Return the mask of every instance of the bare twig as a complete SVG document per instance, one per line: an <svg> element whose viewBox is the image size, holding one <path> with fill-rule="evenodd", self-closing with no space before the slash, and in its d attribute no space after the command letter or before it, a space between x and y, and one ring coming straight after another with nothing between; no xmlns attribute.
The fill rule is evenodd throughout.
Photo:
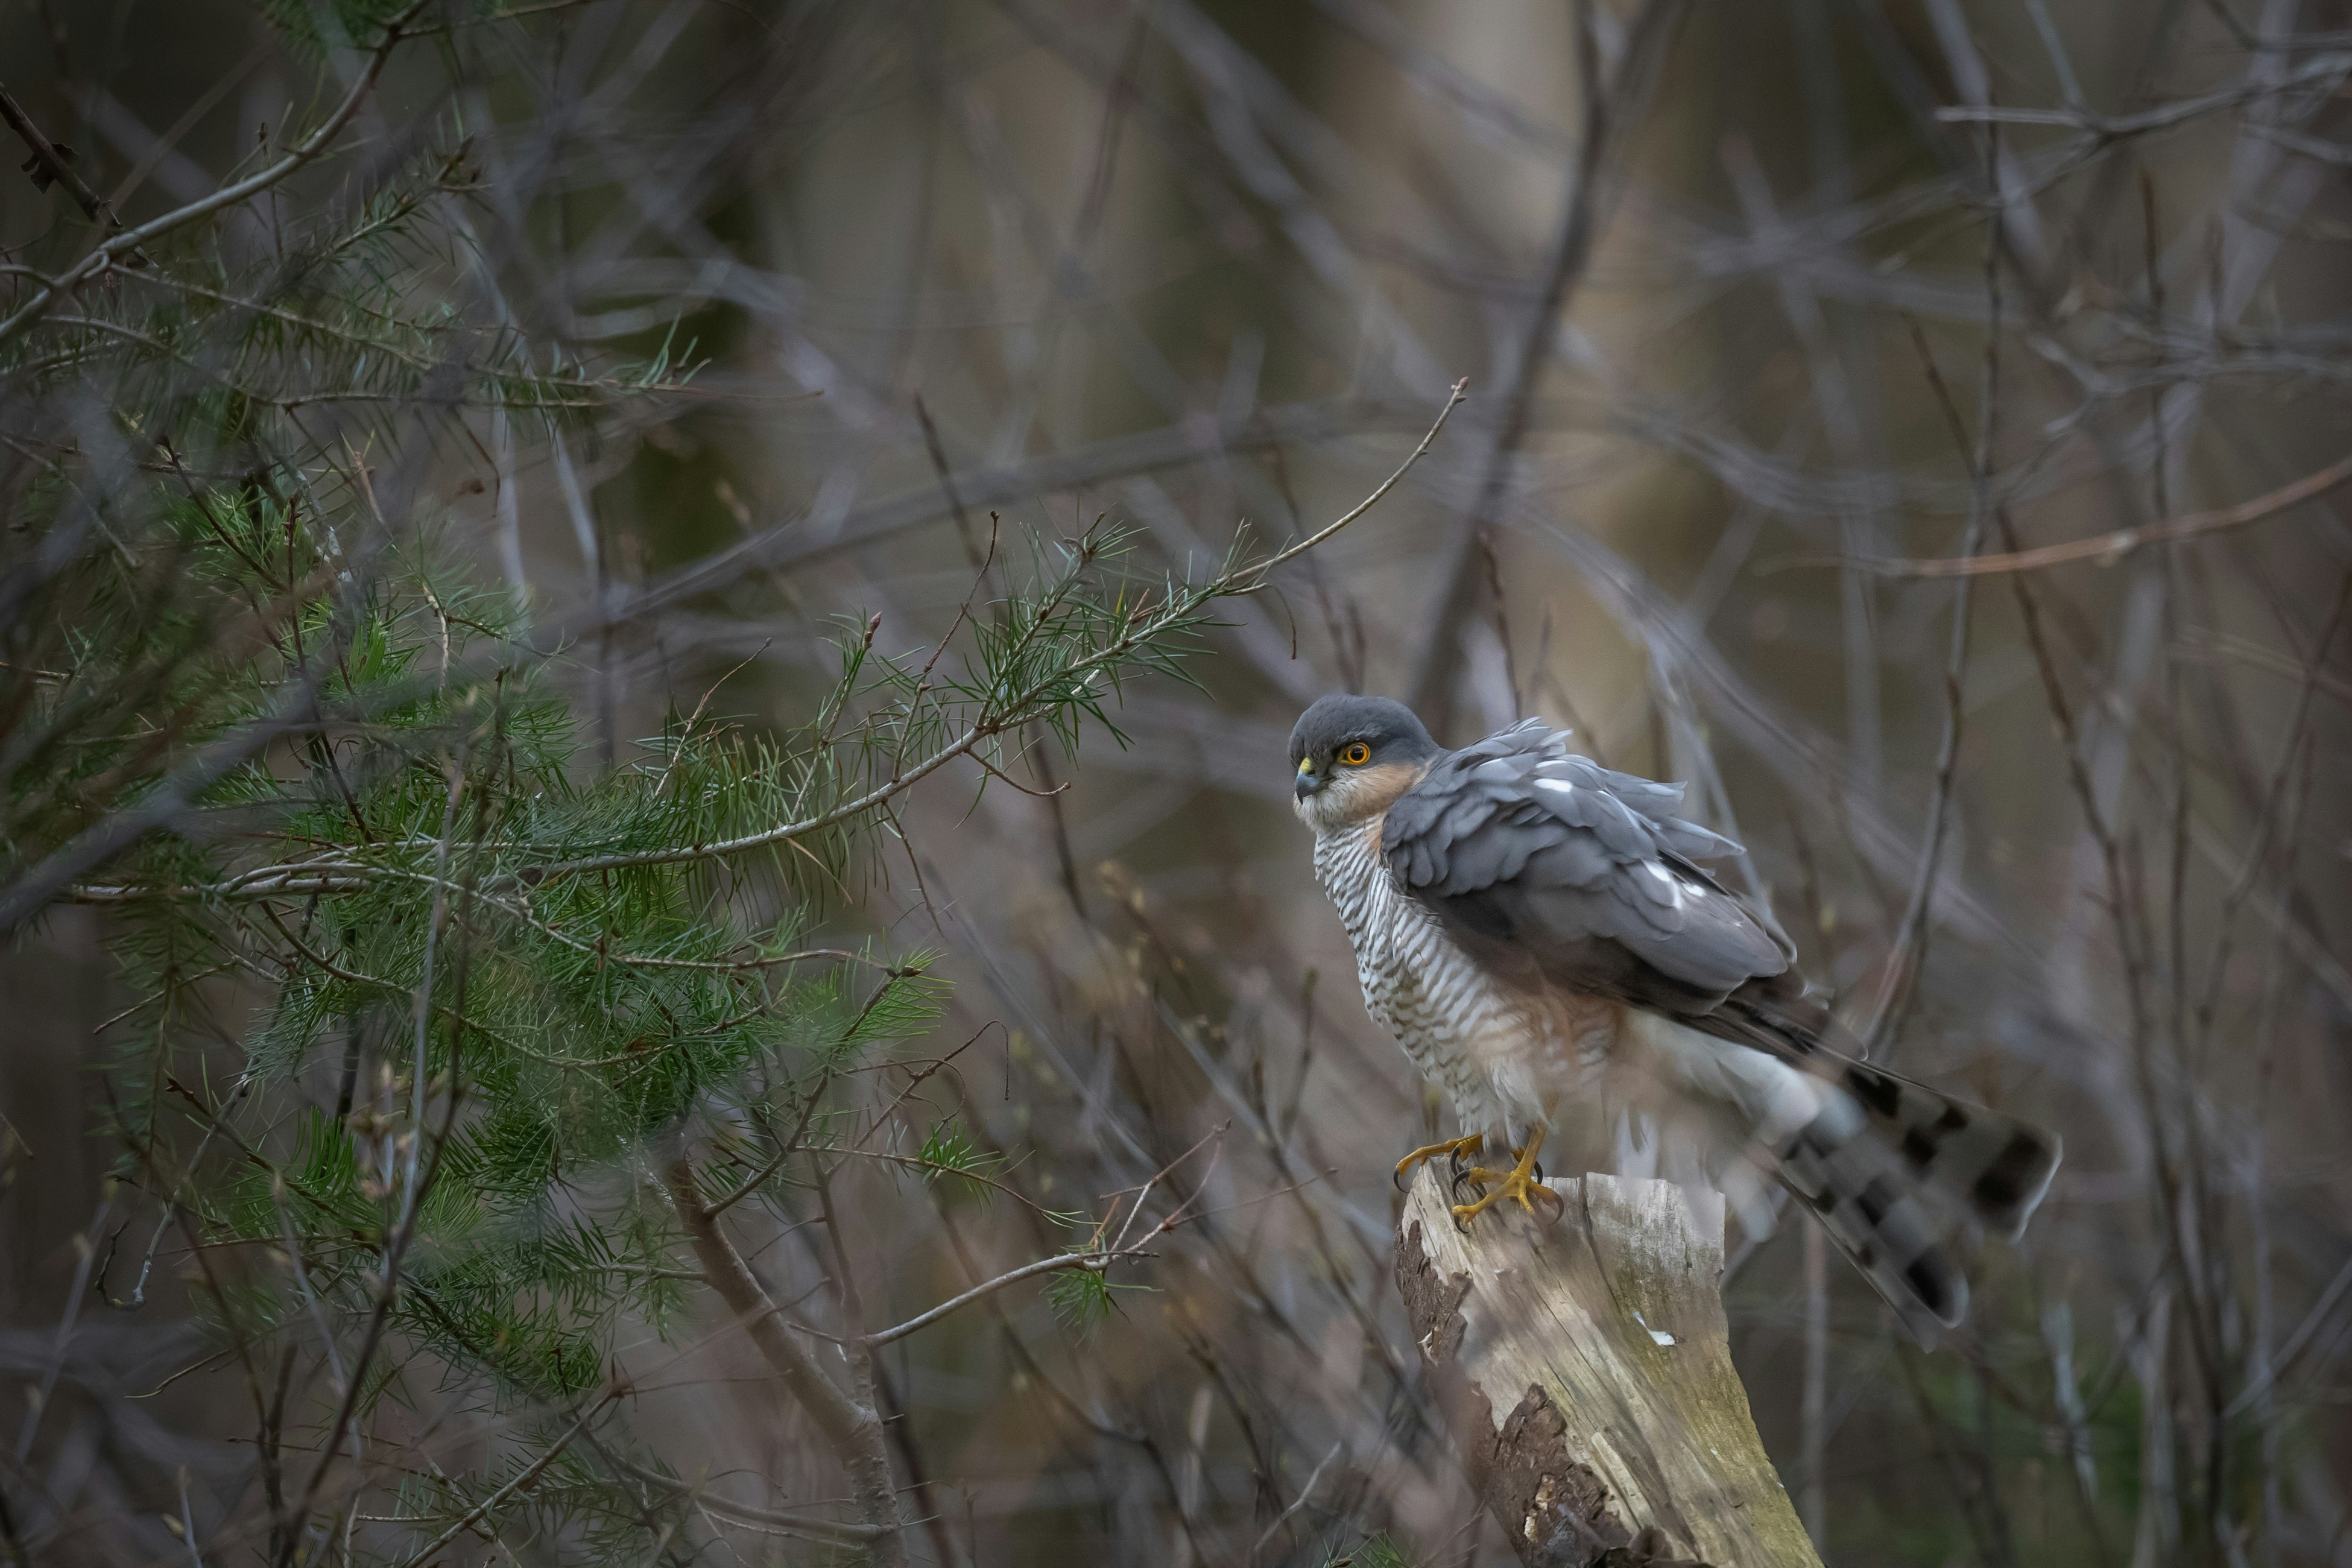
<svg viewBox="0 0 2352 1568"><path fill-rule="evenodd" d="M1114 1262L1156 1256L1138 1246L1099 1251L1083 1252L1040 1259L1005 1272L896 1326L862 1336L862 1342L868 1347L878 1347L901 1339L938 1321L970 1304L1023 1279L1070 1269L1101 1274ZM1150 1234L1157 1236L1165 1225Z"/></svg>
<svg viewBox="0 0 2352 1568"><path fill-rule="evenodd" d="M905 1568L907 1558L903 1534L908 1523L896 1489L880 1420L875 1409L852 1398L795 1339L776 1307L700 1197L690 1160L674 1161L667 1173L673 1206L714 1289L733 1312L761 1357L784 1383L850 1474L861 1521L868 1531L876 1562L887 1568Z"/></svg>
<svg viewBox="0 0 2352 1568"><path fill-rule="evenodd" d="M64 151L50 142L5 87L0 84L0 115L25 142L32 153L27 166L32 173L37 188L45 189L51 184L62 184L89 219L105 224L110 230L122 226L107 201L87 184L72 167Z"/></svg>
<svg viewBox="0 0 2352 1568"><path fill-rule="evenodd" d="M2352 455L2294 482L2231 508L2199 512L2121 530L2090 539L1973 557L1851 562L1859 569L1891 577L1925 578L1960 577L2032 571L2061 564L2088 561L2103 566L2113 565L2137 550L2152 544L2177 542L2234 529L2271 518L2352 481Z"/></svg>

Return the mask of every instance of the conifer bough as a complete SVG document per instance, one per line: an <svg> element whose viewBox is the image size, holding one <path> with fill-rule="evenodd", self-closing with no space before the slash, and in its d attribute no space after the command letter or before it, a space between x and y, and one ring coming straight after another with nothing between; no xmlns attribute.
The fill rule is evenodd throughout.
<svg viewBox="0 0 2352 1568"><path fill-rule="evenodd" d="M115 1024L114 1118L123 1205L151 1205L192 1260L209 1346L258 1391L263 1508L248 1544L285 1568L349 1546L362 1494L393 1486L363 1554L410 1564L519 1516L584 1539L660 1541L707 1514L863 1548L877 1563L903 1563L910 1518L886 1444L873 1353L1000 1293L1044 1281L1057 1311L1080 1332L1188 1208L1037 1212L1077 1235L1066 1249L1000 1272L888 1327L824 1330L761 1279L733 1233L754 1209L782 1217L854 1165L1028 1204L1001 1156L942 1122L915 1152L884 1145L904 1119L841 1092L874 1051L922 1036L942 1005L929 957L808 942L823 898L903 793L962 759L996 779L1037 727L1071 747L1136 674L1176 675L1219 599L1261 591L1273 571L1363 516L1429 449L1464 393L1457 384L1412 453L1358 507L1307 538L1255 559L1238 542L1213 576L1139 588L1118 574L1129 535L1107 523L1036 554L1031 585L956 625L920 663L875 649L877 616L841 639L839 677L806 730L772 742L674 714L641 764L583 778L573 766L574 721L507 595L484 590L385 521L391 479L286 426L257 479L199 478L225 468L190 395L154 480L125 480L115 547L70 553L45 591L66 610L54 635L18 647L5 907L26 919L57 897L100 906L136 1002ZM672 1339L705 1290L805 1413L851 1479L847 1519L711 1499L629 1434L619 1344L639 1324ZM416 1405L457 1387L504 1418L506 1460L394 1479L362 1437L388 1397ZM332 307L245 292L225 283L164 292L224 307L186 328L106 334L111 362L177 374L199 327L271 363L241 332L300 332ZM379 374L432 378L457 355L377 354ZM26 512L36 536L72 537L55 497ZM287 272L331 291L339 238L321 234L320 271ZM204 1019L249 1017L222 1036Z"/></svg>

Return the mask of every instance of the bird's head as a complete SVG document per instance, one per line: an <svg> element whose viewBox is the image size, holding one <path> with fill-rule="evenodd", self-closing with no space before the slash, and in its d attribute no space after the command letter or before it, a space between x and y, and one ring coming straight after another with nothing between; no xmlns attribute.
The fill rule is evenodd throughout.
<svg viewBox="0 0 2352 1568"><path fill-rule="evenodd" d="M1289 742L1297 810L1301 818L1320 832L1347 827L1378 816L1422 777L1440 750L1416 716L1402 704L1385 699L1336 694L1319 699L1307 709L1294 727Z"/></svg>

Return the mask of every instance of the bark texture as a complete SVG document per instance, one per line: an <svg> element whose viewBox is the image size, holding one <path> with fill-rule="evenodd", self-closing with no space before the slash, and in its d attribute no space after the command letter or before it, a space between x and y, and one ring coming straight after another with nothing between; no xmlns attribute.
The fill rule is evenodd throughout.
<svg viewBox="0 0 2352 1568"><path fill-rule="evenodd" d="M1710 1196L1699 1214L1677 1184L1592 1175L1549 1184L1564 1200L1565 1215L1549 1226L1514 1207L1482 1214L1465 1234L1453 1224L1445 1182L1427 1165L1418 1173L1400 1222L1395 1273L1418 1344L1432 1367L1475 1483L1523 1562L1534 1568L1822 1568L1755 1428L1746 1394L1732 1364L1718 1289L1723 1265L1721 1200Z"/></svg>

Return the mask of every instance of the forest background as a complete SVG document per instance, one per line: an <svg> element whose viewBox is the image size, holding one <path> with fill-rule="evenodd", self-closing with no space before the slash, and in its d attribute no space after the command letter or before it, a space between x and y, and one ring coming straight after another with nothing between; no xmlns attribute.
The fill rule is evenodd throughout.
<svg viewBox="0 0 2352 1568"><path fill-rule="evenodd" d="M1741 877L1897 1066L2060 1127L2068 1162L2024 1242L1982 1248L1970 1327L1922 1354L1800 1226L1732 1237L1726 1297L1759 1428L1832 1563L2352 1563L2352 1114L2345 391L2352 363L2352 21L2297 0L1223 4L26 0L0 12L0 86L26 170L0 189L0 583L1 957L0 1554L18 1562L1508 1563L1472 1500L1392 1297L1390 1163L1444 1118L1362 1008L1289 802L1283 738L1298 707L1339 688L1405 697L1451 744L1538 713L1614 767L1689 782L1691 814L1751 846ZM1346 531L1276 562L1399 472Z"/></svg>

